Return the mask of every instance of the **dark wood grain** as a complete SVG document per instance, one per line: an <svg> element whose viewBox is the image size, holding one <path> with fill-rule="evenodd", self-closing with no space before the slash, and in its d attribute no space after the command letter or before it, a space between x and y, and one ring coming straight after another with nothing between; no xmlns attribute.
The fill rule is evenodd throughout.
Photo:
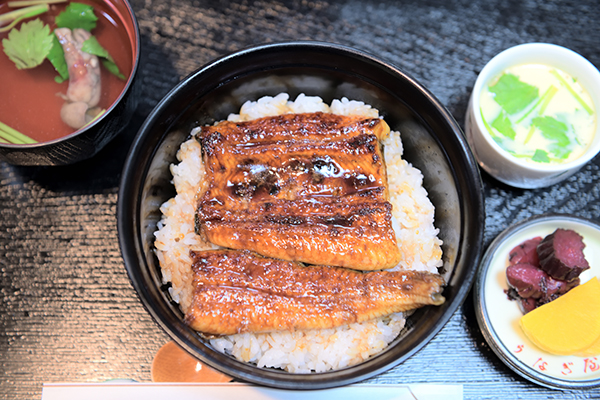
<svg viewBox="0 0 600 400"><path fill-rule="evenodd" d="M0 399L39 399L43 382L102 382L113 378L150 382L150 365L155 352L169 339L145 311L129 281L119 252L116 225L116 205L120 172L132 139L151 108L183 77L214 58L251 45L282 40L309 39L329 41L368 51L393 63L427 86L463 126L468 97L477 75L488 60L507 47L525 42L544 41L569 47L600 66L600 48L598 32L600 9L595 1L432 1L274 1L132 0L141 30L143 51L140 76L143 81L143 97L137 113L125 132L92 159L69 167L16 167L0 161ZM397 383L418 382L463 384L465 399L519 398L600 398L600 390L576 391L556 391L535 386L509 370L490 350L478 329L470 296L441 332L420 352L393 370L371 379L371 383ZM545 212L564 212L595 219L600 217L600 158L596 158L575 175L564 182L542 190L518 190L501 184L483 173L487 208L485 246L512 222Z"/></svg>

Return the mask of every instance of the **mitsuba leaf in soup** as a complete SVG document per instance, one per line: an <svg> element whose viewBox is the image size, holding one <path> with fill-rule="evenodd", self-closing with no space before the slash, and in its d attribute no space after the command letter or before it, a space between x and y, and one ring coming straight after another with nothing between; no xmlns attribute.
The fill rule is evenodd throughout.
<svg viewBox="0 0 600 400"><path fill-rule="evenodd" d="M94 13L93 7L86 4L78 3L73 2L69 4L65 10L57 16L55 21L57 26L60 28L68 28L72 30L80 28L91 32L96 26L98 18Z"/></svg>
<svg viewBox="0 0 600 400"><path fill-rule="evenodd" d="M31 21L23 23L20 30L15 28L10 31L7 39L2 40L3 47L6 54L15 64L18 69L24 69L33 68L41 64L47 56L53 45L53 39L48 26L43 23L39 18Z"/></svg>
<svg viewBox="0 0 600 400"><path fill-rule="evenodd" d="M53 40L53 45L47 57L59 75L55 79L56 83L61 83L65 81L69 78L68 68L67 64L65 60L64 51L56 35L52 34Z"/></svg>
<svg viewBox="0 0 600 400"><path fill-rule="evenodd" d="M127 78L120 72L118 67L108 52L98 41L96 37L92 36L82 44L82 51L95 55L101 58L101 61L105 68L110 72L124 81Z"/></svg>

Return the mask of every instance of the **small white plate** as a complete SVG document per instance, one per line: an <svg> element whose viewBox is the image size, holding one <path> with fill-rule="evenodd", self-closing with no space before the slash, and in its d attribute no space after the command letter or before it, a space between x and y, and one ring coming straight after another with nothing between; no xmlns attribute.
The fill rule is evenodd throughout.
<svg viewBox="0 0 600 400"><path fill-rule="evenodd" d="M600 277L600 225L584 218L555 214L547 214L527 219L510 227L500 234L491 244L484 255L474 289L476 317L487 343L503 362L520 375L533 382L543 386L562 389L579 389L600 386L600 357L559 356L550 354L536 347L522 332L519 323L522 314L517 301L510 300L505 292L508 288L505 271L508 265L508 255L512 249L526 240L537 236L544 237L559 228L571 229L582 235L585 245L584 254L590 265L590 269L586 270L580 276L582 284L594 276Z"/></svg>

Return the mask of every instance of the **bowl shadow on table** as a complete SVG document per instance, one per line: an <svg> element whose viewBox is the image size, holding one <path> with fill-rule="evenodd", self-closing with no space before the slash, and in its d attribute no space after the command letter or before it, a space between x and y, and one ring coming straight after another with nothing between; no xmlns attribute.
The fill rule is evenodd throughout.
<svg viewBox="0 0 600 400"><path fill-rule="evenodd" d="M96 154L90 158L69 165L49 166L11 166L20 183L33 181L44 189L55 192L98 193L117 187L124 162L134 138L143 122L150 111L168 90L161 87L159 83L147 78L151 75L150 68L151 64L150 53L153 59L161 60L160 71L162 81L168 81L179 82L180 74L176 69L169 56L162 47L152 43L148 36L140 35L141 47L140 65L137 78L137 90L138 104L131 118L121 132Z"/></svg>

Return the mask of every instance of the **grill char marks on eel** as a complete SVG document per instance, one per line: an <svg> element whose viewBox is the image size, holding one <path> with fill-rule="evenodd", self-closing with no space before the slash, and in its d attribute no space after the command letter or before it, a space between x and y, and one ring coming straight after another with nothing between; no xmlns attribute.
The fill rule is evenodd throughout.
<svg viewBox="0 0 600 400"><path fill-rule="evenodd" d="M365 273L344 268L325 266L303 266L298 263L262 257L248 251L222 250L209 250L198 252L191 251L194 293L192 303L185 317L186 323L194 329L208 334L225 335L247 332L256 333L283 330L312 329L326 329L356 322L361 322L392 313L413 309L427 305L440 305L445 301L441 294L444 281L439 275L421 271L376 271Z"/></svg>
<svg viewBox="0 0 600 400"><path fill-rule="evenodd" d="M376 270L395 267L401 258L393 229L385 168L380 141L389 134L390 128L382 119L338 115L318 112L267 117L245 122L222 122L214 126L203 127L196 135L202 146L208 181L200 195L196 217L196 230L214 244L231 249L250 250L267 257L319 265L337 266L363 270Z"/></svg>

